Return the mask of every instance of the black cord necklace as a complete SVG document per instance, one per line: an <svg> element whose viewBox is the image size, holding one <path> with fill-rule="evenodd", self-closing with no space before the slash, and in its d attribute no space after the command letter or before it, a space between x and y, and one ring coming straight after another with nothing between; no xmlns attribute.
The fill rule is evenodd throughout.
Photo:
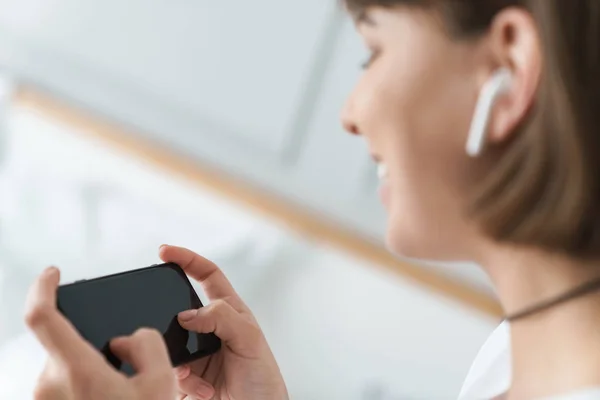
<svg viewBox="0 0 600 400"><path fill-rule="evenodd" d="M505 320L512 322L525 318L571 300L591 293L600 290L600 278L585 283L565 293L554 298L552 298L529 307L519 312L505 316Z"/></svg>

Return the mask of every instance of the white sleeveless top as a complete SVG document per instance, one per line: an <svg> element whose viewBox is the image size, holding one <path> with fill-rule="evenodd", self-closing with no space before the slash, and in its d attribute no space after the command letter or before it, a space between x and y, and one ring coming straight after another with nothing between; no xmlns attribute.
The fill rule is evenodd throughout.
<svg viewBox="0 0 600 400"><path fill-rule="evenodd" d="M501 400L510 388L512 377L510 342L510 329L508 323L503 322L491 335L482 347L474 361L466 378L458 400ZM530 399L533 400L600 400L600 386L568 394L541 399Z"/></svg>

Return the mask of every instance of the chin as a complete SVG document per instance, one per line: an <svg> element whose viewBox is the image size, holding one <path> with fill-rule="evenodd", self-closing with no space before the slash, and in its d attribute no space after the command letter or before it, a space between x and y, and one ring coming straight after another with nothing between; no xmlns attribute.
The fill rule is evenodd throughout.
<svg viewBox="0 0 600 400"><path fill-rule="evenodd" d="M391 217L388 222L386 238L386 248L393 254L400 257L405 258L424 261L446 261L452 258L445 254L441 254L440 251L444 246L440 246L437 239L439 232L427 234L427 229L421 229L424 224L415 223L411 223L412 221L405 219L401 220Z"/></svg>
<svg viewBox="0 0 600 400"><path fill-rule="evenodd" d="M389 235L386 239L386 247L390 253L394 255L399 257L412 259L419 260L424 260L429 258L418 247L408 243L405 241L399 241L395 238L391 238Z"/></svg>
<svg viewBox="0 0 600 400"><path fill-rule="evenodd" d="M388 227L386 237L386 248L393 254L401 257L418 259L427 257L425 253L421 247L420 242L405 226L401 226L397 223L395 224L390 220Z"/></svg>
<svg viewBox="0 0 600 400"><path fill-rule="evenodd" d="M469 259L469 257L459 251L460 244L452 241L457 237L462 237L453 232L451 237L442 238L440 230L414 229L411 230L409 224L390 224L386 236L386 248L393 254L399 257L411 260L425 262L441 262L446 263Z"/></svg>

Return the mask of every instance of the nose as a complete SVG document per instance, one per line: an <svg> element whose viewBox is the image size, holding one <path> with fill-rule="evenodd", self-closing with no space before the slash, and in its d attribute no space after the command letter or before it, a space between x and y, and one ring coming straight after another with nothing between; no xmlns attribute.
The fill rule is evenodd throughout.
<svg viewBox="0 0 600 400"><path fill-rule="evenodd" d="M353 135L360 135L360 131L357 124L354 116L355 114L353 110L353 103L352 96L349 96L345 103L340 115L342 125L344 129L349 133Z"/></svg>

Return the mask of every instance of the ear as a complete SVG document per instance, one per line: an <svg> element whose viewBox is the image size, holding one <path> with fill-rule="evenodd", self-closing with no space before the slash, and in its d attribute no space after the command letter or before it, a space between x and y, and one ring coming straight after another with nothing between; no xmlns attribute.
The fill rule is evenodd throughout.
<svg viewBox="0 0 600 400"><path fill-rule="evenodd" d="M541 77L542 65L542 49L536 23L530 13L524 9L518 8L507 8L496 16L490 28L488 35L491 54L496 68L501 67L507 68L512 74L511 86L497 103L494 108L488 131L488 140L493 143L500 143L508 140L518 125L522 122L533 105Z"/></svg>

